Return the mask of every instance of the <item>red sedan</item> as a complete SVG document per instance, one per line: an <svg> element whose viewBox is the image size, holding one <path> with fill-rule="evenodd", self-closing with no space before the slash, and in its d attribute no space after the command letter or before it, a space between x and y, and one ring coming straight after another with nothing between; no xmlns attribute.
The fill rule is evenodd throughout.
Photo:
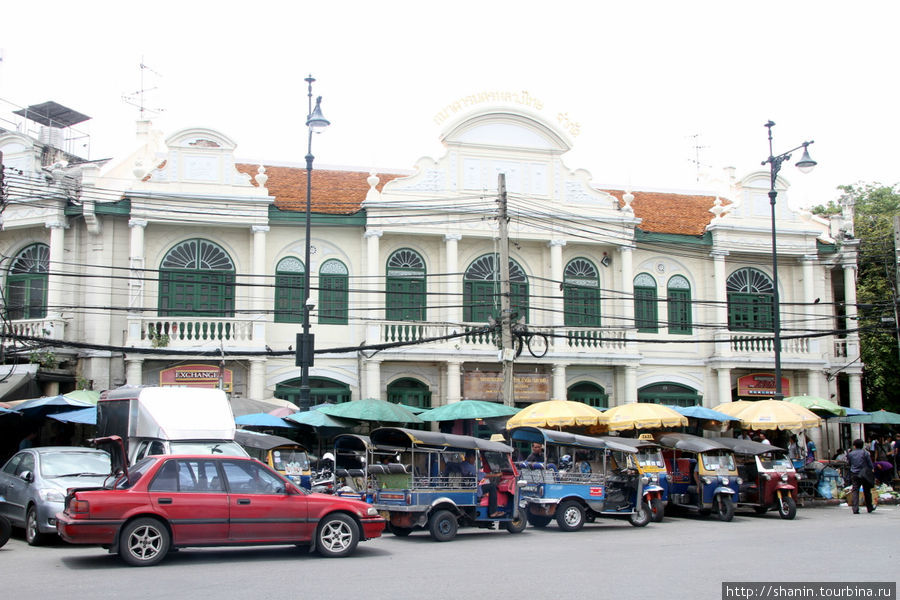
<svg viewBox="0 0 900 600"><path fill-rule="evenodd" d="M305 492L255 459L227 456L167 456L150 456L121 473L116 483L101 489L76 490L67 496L65 510L57 514L57 531L63 539L72 543L101 545L118 554L130 565L145 566L157 564L171 548L194 546L284 544L309 545L325 557L342 557L353 552L359 541L379 537L385 525L384 519L367 503L344 498Z"/></svg>

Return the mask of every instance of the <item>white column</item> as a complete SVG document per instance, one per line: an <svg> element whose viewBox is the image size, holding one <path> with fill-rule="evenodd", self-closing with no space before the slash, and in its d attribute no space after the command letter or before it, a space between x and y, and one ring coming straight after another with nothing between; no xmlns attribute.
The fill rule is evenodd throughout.
<svg viewBox="0 0 900 600"><path fill-rule="evenodd" d="M446 234L444 238L445 248L446 277L444 283L445 301L448 307L445 311L445 320L449 323L462 323L463 317L462 276L459 272L458 261L458 243L463 237L459 234Z"/></svg>
<svg viewBox="0 0 900 600"><path fill-rule="evenodd" d="M445 403L448 404L462 400L461 389L461 361L448 361L446 364L446 385L445 383L446 394Z"/></svg>
<svg viewBox="0 0 900 600"><path fill-rule="evenodd" d="M552 368L552 392L551 399L567 400L566 372L567 364L555 363Z"/></svg>
<svg viewBox="0 0 900 600"><path fill-rule="evenodd" d="M807 373L807 395L821 397L828 399L828 395L827 390L823 391L824 388L821 386L821 382L823 375L821 371L815 370L809 370Z"/></svg>
<svg viewBox="0 0 900 600"><path fill-rule="evenodd" d="M620 324L629 330L634 331L634 303L633 298L634 290L633 281L634 277L633 268L633 247L625 246L619 248L621 268L619 282L619 294L621 294L622 301L619 308L618 320Z"/></svg>
<svg viewBox="0 0 900 600"><path fill-rule="evenodd" d="M65 230L67 223L64 218L57 220L52 220L45 223L45 227L50 229L49 270L47 285L47 310L46 319L50 339L62 339L64 335L64 323L62 319L62 307L64 291L69 289L62 274L71 270L65 263Z"/></svg>
<svg viewBox="0 0 900 600"><path fill-rule="evenodd" d="M712 322L716 325L718 329L727 329L728 323L727 297L726 280L727 282L725 257L729 255L727 251L714 250L710 254L713 260L713 293L707 297L714 297L716 304L712 310L713 316Z"/></svg>
<svg viewBox="0 0 900 600"><path fill-rule="evenodd" d="M112 291L118 287L95 284L111 276L117 276L108 269L114 263L110 255L112 242L109 234L104 235L101 229L98 234L86 236L86 272L90 282L85 289L85 304L90 307L100 307L111 306L122 300L118 299L114 303L112 299ZM88 313L84 315L85 340L99 344L111 344L110 334L111 320L108 314L98 314L89 308ZM96 362L99 369L99 358L95 357L86 362ZM110 244L105 243L104 237L109 238ZM121 338L114 343L121 342Z"/></svg>
<svg viewBox="0 0 900 600"><path fill-rule="evenodd" d="M566 244L566 240L551 240L548 244L550 251L550 266L551 270L550 275L551 282L546 296L550 296L550 316L545 318L544 322L549 323L558 328L563 326L565 322L564 317L564 299L557 286L563 282L564 277L562 255L562 249ZM562 341L562 338L555 338L553 339Z"/></svg>
<svg viewBox="0 0 900 600"><path fill-rule="evenodd" d="M149 221L142 219L133 218L129 220L130 236L130 252L129 259L130 275L128 285L129 290L127 335L128 343L132 344L141 342L141 326L142 310L144 306L144 282L146 277L144 249L145 231Z"/></svg>
<svg viewBox="0 0 900 600"><path fill-rule="evenodd" d="M636 377L637 373L637 366L626 365L625 368L625 390L623 401L622 403L634 403L638 401Z"/></svg>
<svg viewBox="0 0 900 600"><path fill-rule="evenodd" d="M383 234L383 230L373 229L367 229L364 234L366 241L366 282L365 286L368 290L366 297L367 312L363 316L370 319L369 324L366 328L366 339L374 343L382 342L381 331L376 319L384 315L385 298L383 294L379 294L378 290L383 289L384 280L378 277L380 260L380 239ZM377 398L378 394L370 395L367 390L364 398L370 397Z"/></svg>
<svg viewBox="0 0 900 600"><path fill-rule="evenodd" d="M267 272L266 234L270 230L269 226L253 225L251 229L253 237L252 272L248 280L251 292L253 331L252 338L255 346L266 346L266 300L268 287L266 283L270 281L265 276ZM274 296L270 305L274 307ZM250 398L257 398L251 394Z"/></svg>
<svg viewBox="0 0 900 600"><path fill-rule="evenodd" d="M862 411L862 399L861 374L857 373L851 373L848 375L849 391L849 406ZM858 427L855 437L863 438L863 426L861 423Z"/></svg>
<svg viewBox="0 0 900 600"><path fill-rule="evenodd" d="M251 358L250 362L249 379L247 388L248 398L256 400L264 400L267 398L266 389L266 359L262 358Z"/></svg>
<svg viewBox="0 0 900 600"><path fill-rule="evenodd" d="M381 388L380 367L381 361L369 359L365 361L366 371L366 378L365 395L363 399L368 398L373 398L382 399Z"/></svg>
<svg viewBox="0 0 900 600"><path fill-rule="evenodd" d="M718 403L724 403L732 401L731 374L731 369L727 368L719 368L717 371L717 381Z"/></svg>
<svg viewBox="0 0 900 600"><path fill-rule="evenodd" d="M126 385L133 386L143 385L142 374L142 370L143 358L126 358Z"/></svg>

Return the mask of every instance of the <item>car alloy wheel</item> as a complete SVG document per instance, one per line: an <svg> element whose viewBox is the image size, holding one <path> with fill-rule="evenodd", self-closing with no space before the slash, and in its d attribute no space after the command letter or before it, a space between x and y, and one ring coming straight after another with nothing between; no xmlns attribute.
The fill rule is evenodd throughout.
<svg viewBox="0 0 900 600"><path fill-rule="evenodd" d="M42 544L44 540L44 535L40 533L36 508L32 505L28 510L26 515L25 530L25 535L27 543L32 546L36 546Z"/></svg>
<svg viewBox="0 0 900 600"><path fill-rule="evenodd" d="M359 531L355 521L345 514L338 513L326 516L320 523L317 532L317 551L324 557L341 557L350 554L355 548L359 540Z"/></svg>
<svg viewBox="0 0 900 600"><path fill-rule="evenodd" d="M119 553L125 562L133 566L152 566L161 561L169 550L170 544L170 538L168 530L160 521L150 518L142 518L127 524L121 533Z"/></svg>

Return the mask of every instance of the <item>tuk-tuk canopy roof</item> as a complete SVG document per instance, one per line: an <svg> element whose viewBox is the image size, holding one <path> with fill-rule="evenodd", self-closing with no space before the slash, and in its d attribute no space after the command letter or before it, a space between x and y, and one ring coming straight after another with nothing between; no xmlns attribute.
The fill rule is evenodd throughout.
<svg viewBox="0 0 900 600"><path fill-rule="evenodd" d="M234 441L243 446L267 451L278 447L289 446L305 450L303 446L294 441L284 437L247 430L237 429L235 433Z"/></svg>
<svg viewBox="0 0 900 600"><path fill-rule="evenodd" d="M709 438L705 438L685 433L666 433L661 435L658 439L659 444L665 447L691 452L706 452L716 450L731 450L728 446Z"/></svg>
<svg viewBox="0 0 900 600"><path fill-rule="evenodd" d="M343 450L364 451L371 449L372 443L370 437L368 436L356 434L342 434L335 436L333 443L335 451Z"/></svg>
<svg viewBox="0 0 900 600"><path fill-rule="evenodd" d="M660 444L653 440L633 438L604 436L600 437L605 441L621 444L624 444L631 447L639 449L642 448L661 448Z"/></svg>
<svg viewBox="0 0 900 600"><path fill-rule="evenodd" d="M375 447L388 446L397 448L426 447L468 450L474 449L499 452L509 454L513 452L513 448L505 444L468 436L393 427L382 427L371 432L371 442Z"/></svg>
<svg viewBox="0 0 900 600"><path fill-rule="evenodd" d="M560 431L527 426L510 429L509 434L511 439L521 441L545 443L574 447L597 449L607 449L633 453L637 452L636 448L626 444L622 444L613 438L601 438Z"/></svg>
<svg viewBox="0 0 900 600"><path fill-rule="evenodd" d="M758 442L736 438L729 438L721 437L712 439L723 444L728 447L734 452L738 454L753 455L760 455L775 451L785 452L785 449L775 446Z"/></svg>

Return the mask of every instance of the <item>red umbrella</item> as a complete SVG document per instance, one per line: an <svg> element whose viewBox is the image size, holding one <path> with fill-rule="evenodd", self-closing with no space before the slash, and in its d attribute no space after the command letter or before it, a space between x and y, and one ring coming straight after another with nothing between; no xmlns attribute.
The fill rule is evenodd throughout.
<svg viewBox="0 0 900 600"><path fill-rule="evenodd" d="M284 418L293 414L298 411L287 407L280 407L267 412L267 414L282 418Z"/></svg>

